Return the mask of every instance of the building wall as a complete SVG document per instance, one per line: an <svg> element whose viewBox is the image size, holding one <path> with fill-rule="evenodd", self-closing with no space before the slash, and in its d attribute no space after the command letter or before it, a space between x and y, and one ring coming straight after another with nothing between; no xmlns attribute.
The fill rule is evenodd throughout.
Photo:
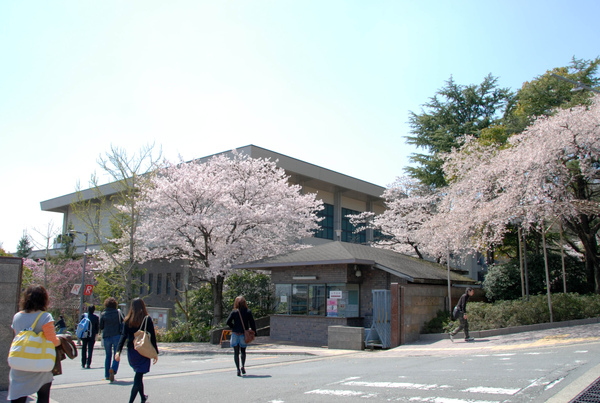
<svg viewBox="0 0 600 403"><path fill-rule="evenodd" d="M11 327L13 316L18 310L18 303L20 296L22 272L22 259L9 257L0 257L0 391L8 390L9 382L9 373L10 369L7 362L9 352L14 333Z"/></svg>
<svg viewBox="0 0 600 403"><path fill-rule="evenodd" d="M448 309L447 299L448 289L446 285L405 284L402 285L403 303L401 311L404 320L403 324L404 342L408 343L419 340L419 337L426 323L435 317L440 310L444 311ZM451 288L453 305L455 305L465 289Z"/></svg>
<svg viewBox="0 0 600 403"><path fill-rule="evenodd" d="M270 319L270 337L274 340L289 341L316 344L327 346L328 342L328 326L347 326L358 327L362 326L362 318L357 318L319 317L304 315L273 315Z"/></svg>

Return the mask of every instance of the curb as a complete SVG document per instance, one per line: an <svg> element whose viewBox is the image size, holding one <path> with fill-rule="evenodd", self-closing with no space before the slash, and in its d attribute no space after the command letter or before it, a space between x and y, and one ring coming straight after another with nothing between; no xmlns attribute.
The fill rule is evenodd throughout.
<svg viewBox="0 0 600 403"><path fill-rule="evenodd" d="M470 335L477 338L504 335L534 331L546 330L550 329L600 323L600 317L592 318L558 322L519 326L495 329L476 331L469 331ZM448 333L439 333L435 334L421 334L418 341L437 341L445 339L448 339Z"/></svg>

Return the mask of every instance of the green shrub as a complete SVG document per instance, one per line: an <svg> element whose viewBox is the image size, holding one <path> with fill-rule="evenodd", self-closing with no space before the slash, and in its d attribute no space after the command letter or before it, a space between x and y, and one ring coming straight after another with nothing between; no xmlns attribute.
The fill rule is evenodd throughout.
<svg viewBox="0 0 600 403"><path fill-rule="evenodd" d="M195 326L188 322L180 322L167 331L163 329L157 329L156 333L157 341L162 342L205 342L209 341L209 336L210 326Z"/></svg>
<svg viewBox="0 0 600 403"><path fill-rule="evenodd" d="M531 297L529 301L519 300L505 300L492 303L480 302L469 302L467 307L470 330L488 330L550 322L547 295L537 295ZM576 293L558 293L552 295L553 318L555 322L598 317L600 316L600 295L594 294L580 295ZM457 326L459 321L450 321L449 313L440 311L435 318L424 325L423 333L439 333L447 331ZM443 321L445 316L448 322Z"/></svg>

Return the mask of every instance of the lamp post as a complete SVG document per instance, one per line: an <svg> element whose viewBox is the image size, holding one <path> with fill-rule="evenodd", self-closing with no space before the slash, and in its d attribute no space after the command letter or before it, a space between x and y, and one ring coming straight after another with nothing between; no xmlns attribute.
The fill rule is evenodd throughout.
<svg viewBox="0 0 600 403"><path fill-rule="evenodd" d="M600 93L600 91L597 90L593 88L583 84L580 82L573 80L567 78L554 73L550 74L556 78L576 85L576 87L572 89L571 88L571 92L575 92L580 91L586 89L593 92Z"/></svg>
<svg viewBox="0 0 600 403"><path fill-rule="evenodd" d="M88 233L72 230L68 233L75 234L85 234L85 243L83 255L83 264L82 273L81 288L80 290L81 294L80 298L79 315L78 320L82 317L83 311L84 298L85 282L85 274L87 255L86 255L88 239Z"/></svg>

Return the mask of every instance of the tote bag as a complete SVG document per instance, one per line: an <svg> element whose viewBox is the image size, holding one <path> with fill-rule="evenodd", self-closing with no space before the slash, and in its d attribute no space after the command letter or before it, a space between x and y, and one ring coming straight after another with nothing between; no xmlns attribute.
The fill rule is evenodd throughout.
<svg viewBox="0 0 600 403"><path fill-rule="evenodd" d="M147 321L150 316L146 316L142 322L139 330L135 332L134 337L134 347L137 352L144 357L152 359L157 358L158 355L154 347L151 342L151 335L146 331L147 327Z"/></svg>
<svg viewBox="0 0 600 403"><path fill-rule="evenodd" d="M21 331L15 336L11 344L8 359L8 363L11 368L18 370L30 372L50 372L54 368L56 357L56 352L54 344L45 337L43 331L36 333L33 331L38 321L44 312L41 312L37 317L32 326Z"/></svg>

